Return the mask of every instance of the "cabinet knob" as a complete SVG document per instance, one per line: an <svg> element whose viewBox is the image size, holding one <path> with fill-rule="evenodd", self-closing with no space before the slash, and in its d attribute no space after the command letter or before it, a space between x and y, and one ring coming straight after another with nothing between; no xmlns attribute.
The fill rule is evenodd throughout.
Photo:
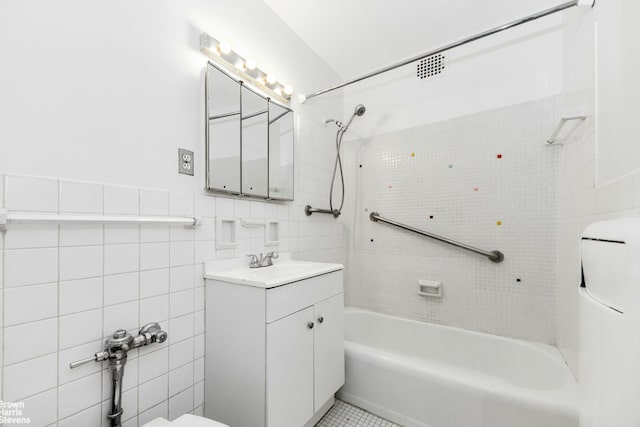
<svg viewBox="0 0 640 427"><path fill-rule="evenodd" d="M324 318L325 317L321 316L318 318L318 322L320 323L323 323L324 322Z"/></svg>
<svg viewBox="0 0 640 427"><path fill-rule="evenodd" d="M314 324L313 322L309 322L308 321L307 326L309 329L313 329L314 328Z"/></svg>

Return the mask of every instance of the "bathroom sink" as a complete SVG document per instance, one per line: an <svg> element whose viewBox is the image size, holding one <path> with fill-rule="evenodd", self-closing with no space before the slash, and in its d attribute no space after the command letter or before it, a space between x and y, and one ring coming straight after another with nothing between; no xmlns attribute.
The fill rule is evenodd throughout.
<svg viewBox="0 0 640 427"><path fill-rule="evenodd" d="M228 260L219 260L206 262L204 278L264 288L270 288L343 269L342 264L312 262L292 260L289 253L283 253L271 266L256 268L249 268L248 258L239 258Z"/></svg>

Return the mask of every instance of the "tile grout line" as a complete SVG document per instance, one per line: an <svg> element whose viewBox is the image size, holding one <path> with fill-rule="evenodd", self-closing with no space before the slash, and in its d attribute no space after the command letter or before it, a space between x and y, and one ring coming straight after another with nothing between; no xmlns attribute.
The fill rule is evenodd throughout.
<svg viewBox="0 0 640 427"><path fill-rule="evenodd" d="M0 382L0 399L4 400L5 398L4 381L5 383L4 361L5 357L4 352L4 343L5 315L5 308L4 308L6 299L5 292L5 272L6 268L5 259L5 251L6 229L1 231L2 235L2 259L0 260L2 269L2 276L0 279L2 286L2 306L0 307L2 310L1 316L2 320L2 327L0 333L1 344L0 355L2 359L0 365L0 376L1 374ZM6 207L7 181L6 174L2 174L2 200L0 200L1 206Z"/></svg>
<svg viewBox="0 0 640 427"><path fill-rule="evenodd" d="M60 309L60 281L61 277L60 273L61 265L60 247L61 239L61 225L56 226L57 232L57 247L56 245L57 252L57 291L58 295L57 326L56 370L56 418L55 423L58 422L60 415L60 345L60 328L61 324ZM58 202L57 213L60 214L62 202L62 181L57 178L58 188Z"/></svg>
<svg viewBox="0 0 640 427"><path fill-rule="evenodd" d="M142 271L141 269L142 241L142 225L138 225L138 230L138 326L140 326L141 320L141 308L142 304L141 291L141 275ZM138 350L138 366L136 380L136 426L139 426L140 390L140 353ZM140 216L141 208L141 197L142 193L140 188L136 188L137 196L137 212Z"/></svg>

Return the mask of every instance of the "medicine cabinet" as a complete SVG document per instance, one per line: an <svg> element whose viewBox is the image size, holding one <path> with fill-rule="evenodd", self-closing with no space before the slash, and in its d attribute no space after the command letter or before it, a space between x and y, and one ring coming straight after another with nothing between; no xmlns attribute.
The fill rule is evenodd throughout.
<svg viewBox="0 0 640 427"><path fill-rule="evenodd" d="M207 66L206 79L206 187L208 191L276 200L293 200L294 162L294 124L293 111L256 92L210 61Z"/></svg>

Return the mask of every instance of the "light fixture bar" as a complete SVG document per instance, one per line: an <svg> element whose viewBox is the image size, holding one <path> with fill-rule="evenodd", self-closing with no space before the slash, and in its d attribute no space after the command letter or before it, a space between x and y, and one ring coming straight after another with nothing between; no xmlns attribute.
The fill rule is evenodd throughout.
<svg viewBox="0 0 640 427"><path fill-rule="evenodd" d="M286 103L290 102L293 91L292 87L277 81L275 74L267 72L259 68L253 59L243 57L233 50L228 42L218 40L206 33L202 33L200 39L200 50L212 59L218 64L224 67L227 72L237 75L242 80L251 84L271 97Z"/></svg>

